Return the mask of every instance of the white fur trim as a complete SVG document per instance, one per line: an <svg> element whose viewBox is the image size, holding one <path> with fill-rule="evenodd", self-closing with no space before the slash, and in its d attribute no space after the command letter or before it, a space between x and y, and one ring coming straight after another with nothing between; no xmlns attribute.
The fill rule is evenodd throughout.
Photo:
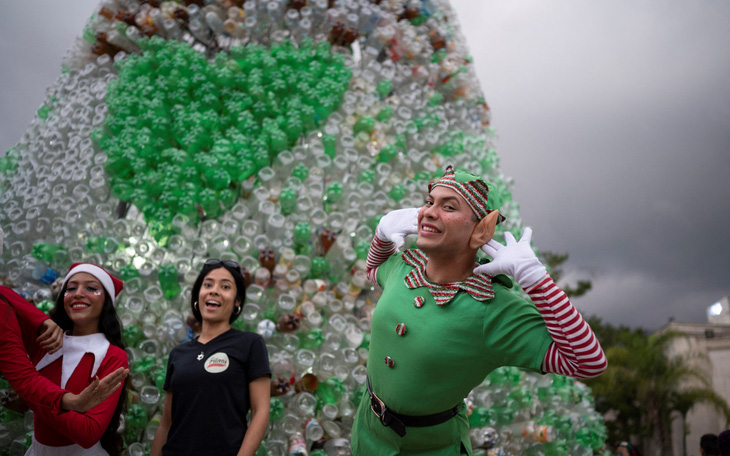
<svg viewBox="0 0 730 456"><path fill-rule="evenodd" d="M97 333L85 336L72 336L64 334L63 347L53 354L46 354L35 367L39 371L61 357L63 357L62 364L62 371L61 388L65 388L68 380L85 354L90 353L94 355L94 364L91 373L92 378L95 376L101 363L105 357L109 347L110 343L102 333Z"/></svg>
<svg viewBox="0 0 730 456"><path fill-rule="evenodd" d="M102 447L100 442L98 442L89 449L85 449L77 444L59 447L54 447L42 444L35 439L35 436L33 436L32 444L24 456L108 456L108 454Z"/></svg>

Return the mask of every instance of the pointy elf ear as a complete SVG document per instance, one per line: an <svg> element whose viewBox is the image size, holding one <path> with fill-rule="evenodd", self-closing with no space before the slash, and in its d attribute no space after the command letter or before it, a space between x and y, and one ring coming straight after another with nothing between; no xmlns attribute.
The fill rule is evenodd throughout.
<svg viewBox="0 0 730 456"><path fill-rule="evenodd" d="M495 232L496 225L499 219L499 210L493 210L476 225L472 233L469 243L470 248L477 249L491 240Z"/></svg>

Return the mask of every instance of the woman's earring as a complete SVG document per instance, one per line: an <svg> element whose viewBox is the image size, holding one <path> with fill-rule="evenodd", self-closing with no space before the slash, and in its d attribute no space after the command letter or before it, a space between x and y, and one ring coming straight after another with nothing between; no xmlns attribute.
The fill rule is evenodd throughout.
<svg viewBox="0 0 730 456"><path fill-rule="evenodd" d="M198 301L195 301L193 306L195 310L198 310Z"/></svg>
<svg viewBox="0 0 730 456"><path fill-rule="evenodd" d="M241 310L241 306L239 306L235 308L235 314L237 315L239 314Z"/></svg>

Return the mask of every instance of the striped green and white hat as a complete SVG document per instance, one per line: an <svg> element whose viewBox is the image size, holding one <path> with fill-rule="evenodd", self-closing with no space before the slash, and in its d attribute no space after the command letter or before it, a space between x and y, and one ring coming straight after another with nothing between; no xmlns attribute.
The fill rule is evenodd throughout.
<svg viewBox="0 0 730 456"><path fill-rule="evenodd" d="M464 198L479 220L482 219L494 209L488 205L488 200L489 188L487 182L472 174L462 171L454 171L452 166L448 164L445 174L437 181L429 184L429 193L434 187L442 186L455 191ZM500 214L497 223L503 222L506 218Z"/></svg>

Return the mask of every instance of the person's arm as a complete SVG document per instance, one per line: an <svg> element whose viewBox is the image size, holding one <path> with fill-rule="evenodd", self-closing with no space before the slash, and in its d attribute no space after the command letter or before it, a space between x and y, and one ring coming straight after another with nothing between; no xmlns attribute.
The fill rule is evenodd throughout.
<svg viewBox="0 0 730 456"><path fill-rule="evenodd" d="M101 379L97 375L90 385L83 390L79 394L65 393L62 398L61 405L62 409L69 411L77 411L83 413L91 409L102 402L122 386L124 380L129 373L129 369L120 366L119 368Z"/></svg>
<svg viewBox="0 0 730 456"><path fill-rule="evenodd" d="M20 327L24 346L28 353L32 358L43 352L54 353L61 348L63 341L63 332L59 326L40 310L9 288L0 285L0 294L4 305L8 305L16 315L17 321Z"/></svg>
<svg viewBox="0 0 730 456"><path fill-rule="evenodd" d="M601 347L592 330L582 316L571 303L565 293L555 283L549 275L545 275L543 279L525 290L528 294L545 321L547 329L553 340L546 353L542 367L542 371L568 376L587 379L595 377L604 372L607 367L607 360Z"/></svg>
<svg viewBox="0 0 730 456"><path fill-rule="evenodd" d="M43 350L53 353L62 347L62 330L46 315L9 288L0 286L0 354L0 370L13 388L31 409L37 412L40 408L45 408L54 413L58 413L64 410L86 411L100 403L116 390L127 375L129 371L121 368L100 380L95 380L92 384L77 395L64 390L38 373L28 356L28 352L39 353ZM24 333L30 335L23 338ZM34 336L39 333L38 339Z"/></svg>
<svg viewBox="0 0 730 456"><path fill-rule="evenodd" d="M155 435L150 452L150 456L162 456L162 449L166 442L171 424L172 394L172 392L168 391L165 397L163 412L160 423Z"/></svg>
<svg viewBox="0 0 730 456"><path fill-rule="evenodd" d="M28 322L37 331L45 320L50 318L39 309L19 295L14 291L8 287L0 286L0 294L7 299L8 302L16 313L19 320L21 321Z"/></svg>
<svg viewBox="0 0 730 456"><path fill-rule="evenodd" d="M258 449L264 437L269 423L270 405L270 386L271 384L269 376L264 376L256 379L249 383L249 395L251 403L251 419L243 441L241 447L238 452L238 456L253 456Z"/></svg>
<svg viewBox="0 0 730 456"><path fill-rule="evenodd" d="M600 375L607 368L607 361L602 349L592 330L565 294L548 275L546 269L537 258L530 245L532 230L526 227L524 234L518 243L509 231L505 233L505 246L491 239L481 249L493 258L492 262L477 267L473 272L493 275L502 274L511 275L528 294L544 320L548 331L553 341L548 348L542 363L542 371L580 378L591 378Z"/></svg>
<svg viewBox="0 0 730 456"><path fill-rule="evenodd" d="M377 284L376 276L378 267L400 248L404 245L404 240L407 235L417 233L418 213L420 209L416 208L410 208L392 211L382 217L378 225L369 250L366 262L366 271L368 278L373 284Z"/></svg>
<svg viewBox="0 0 730 456"><path fill-rule="evenodd" d="M381 240L376 236L374 236L367 256L366 265L366 271L368 279L374 284L377 284L377 268L389 258L393 254L397 251L395 243Z"/></svg>
<svg viewBox="0 0 730 456"><path fill-rule="evenodd" d="M15 311L15 306L9 306L4 300L0 299L0 370L12 387L25 402L30 407L34 410L45 408L54 412L61 412L61 401L65 391L38 373L28 356L24 342L22 330ZM7 296L3 289L3 297Z"/></svg>
<svg viewBox="0 0 730 456"><path fill-rule="evenodd" d="M43 409L37 413L58 432L84 448L89 448L94 445L100 440L110 423L115 411L123 388L119 388L106 399L98 405L84 413L70 411L66 413L56 414L49 413ZM118 353L109 354L99 369L99 375L104 377L120 368L128 368L128 361L125 353L119 349ZM111 346L110 350L117 347Z"/></svg>

